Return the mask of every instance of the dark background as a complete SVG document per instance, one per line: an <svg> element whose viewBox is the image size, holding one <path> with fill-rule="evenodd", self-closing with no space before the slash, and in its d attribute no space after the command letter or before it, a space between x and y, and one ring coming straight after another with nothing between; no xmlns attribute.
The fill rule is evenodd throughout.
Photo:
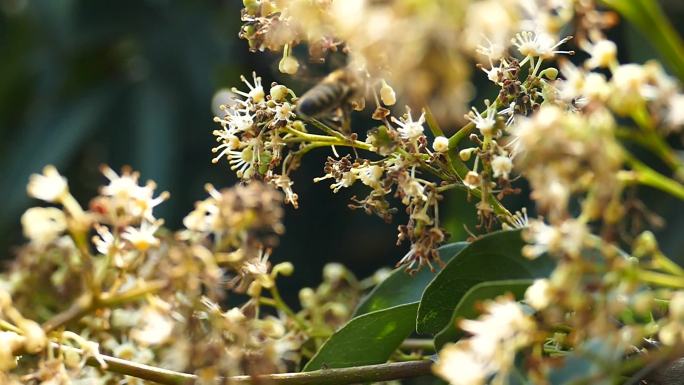
<svg viewBox="0 0 684 385"><path fill-rule="evenodd" d="M193 202L206 196L203 186L208 181L219 187L231 186L236 179L225 163L212 165L213 128L211 102L213 94L221 88L240 87L239 76L256 70L268 85L273 80L281 81L300 92L305 86L276 74L277 57L264 53L248 53L246 42L238 39L240 1L170 1L0 0L0 258L11 258L12 246L23 242L18 218L31 203L24 190L29 175L47 164L55 164L69 180L72 192L84 206L104 181L97 168L104 162L117 170L127 164L142 172L142 180L155 179L160 191L169 190L172 197L156 211L172 229L179 229L183 216L193 208ZM406 252L406 247L395 247L396 226L402 217L389 226L379 219L345 208L353 191L342 191L334 197L326 183L314 184L310 179L321 174L326 152L322 150L305 158L301 169L294 174L295 190L300 196L300 209L286 211L286 234L274 254L273 261L291 260L296 266L295 276L283 282L288 290L319 283L321 266L330 261L343 262L363 277L381 266L390 266ZM684 252L684 241L677 231L684 223L681 205L656 192L640 191L647 203L669 221L670 230L658 234L668 252L678 259ZM656 56L648 42L630 27L623 25L610 32L620 47L621 60L643 61ZM462 218L472 218L472 209L458 204L459 199L448 199L442 213L455 240L463 239ZM678 0L664 4L677 29L683 29L684 7ZM510 205L515 209L526 203L524 194ZM476 85L484 86L481 74L475 74Z"/></svg>

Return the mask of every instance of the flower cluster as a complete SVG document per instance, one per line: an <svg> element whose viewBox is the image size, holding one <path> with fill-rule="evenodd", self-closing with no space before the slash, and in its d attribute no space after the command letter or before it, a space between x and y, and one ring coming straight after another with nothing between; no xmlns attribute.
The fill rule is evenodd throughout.
<svg viewBox="0 0 684 385"><path fill-rule="evenodd" d="M83 209L70 193L66 179L51 165L42 172L31 176L28 188L29 195L60 206L30 208L22 217L23 232L30 241L20 252L10 270L0 276L0 383L11 383L118 383L138 384L138 380L96 370L108 368L108 356L195 374L202 380L213 381L216 376L281 372L300 367L303 358L313 353L303 348L305 342L317 344L349 318L363 288L354 276L339 264L326 267L320 288L301 290L302 311L296 313L282 300L275 282L279 277L292 275L293 267L290 262L272 263L270 257L279 235L283 233L282 195L271 186L259 181L220 190L207 184L208 198L197 203L195 209L183 220L186 228L174 234L163 228L153 209L168 197L168 193L156 194L154 181L140 186L138 173L126 168L119 174L104 165L101 169L108 182L91 202L88 209ZM237 307L222 311L221 305L231 293L246 294L247 300ZM19 357L26 354L36 355L37 360L19 365ZM275 312L261 310L265 306L274 308Z"/></svg>

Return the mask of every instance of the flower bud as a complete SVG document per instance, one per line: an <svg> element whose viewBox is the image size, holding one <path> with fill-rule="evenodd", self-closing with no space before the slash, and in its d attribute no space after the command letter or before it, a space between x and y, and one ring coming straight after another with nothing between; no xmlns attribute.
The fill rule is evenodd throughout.
<svg viewBox="0 0 684 385"><path fill-rule="evenodd" d="M557 77L559 72L558 69L551 67L548 68L540 72L540 77L543 77L550 80L555 80Z"/></svg>
<svg viewBox="0 0 684 385"><path fill-rule="evenodd" d="M272 274L275 278L278 274L285 276L291 276L294 271L294 267L292 263L290 262L283 262L274 266L272 270Z"/></svg>
<svg viewBox="0 0 684 385"><path fill-rule="evenodd" d="M438 136L434 139L433 144L433 150L440 153L443 153L448 151L449 143L447 138L443 136Z"/></svg>
<svg viewBox="0 0 684 385"><path fill-rule="evenodd" d="M382 80L382 85L380 91L380 96L383 104L390 106L394 105L396 102L396 96L395 92L392 87L388 85L385 81L386 80Z"/></svg>
<svg viewBox="0 0 684 385"><path fill-rule="evenodd" d="M256 13L260 11L259 10L261 3L259 0L243 0L243 5L248 14L253 15L258 14Z"/></svg>
<svg viewBox="0 0 684 385"><path fill-rule="evenodd" d="M23 320L19 325L23 332L26 339L24 345L26 352L33 354L37 353L43 350L47 343L47 338L44 331L39 324L34 321L30 320Z"/></svg>
<svg viewBox="0 0 684 385"><path fill-rule="evenodd" d="M331 281L333 282L341 280L344 276L346 272L345 268L342 264L336 263L329 263L324 266L323 271L323 276L325 281Z"/></svg>
<svg viewBox="0 0 684 385"><path fill-rule="evenodd" d="M476 148L468 148L463 150L462 149L459 153L459 156L462 161L468 161L471 157L473 152L474 152L478 149Z"/></svg>
<svg viewBox="0 0 684 385"><path fill-rule="evenodd" d="M298 71L299 65L297 59L291 56L286 56L281 59L278 67L280 72L292 75Z"/></svg>
<svg viewBox="0 0 684 385"><path fill-rule="evenodd" d="M303 308L311 308L316 306L316 295L312 288L304 288L299 291L299 297L300 303Z"/></svg>
<svg viewBox="0 0 684 385"><path fill-rule="evenodd" d="M650 255L658 251L658 243L653 233L649 231L645 231L637 237L634 243L633 250L633 255L637 257L641 257L645 256Z"/></svg>
<svg viewBox="0 0 684 385"><path fill-rule="evenodd" d="M246 319L245 315L242 312L239 308L235 307L234 307L224 313L223 312L223 316L228 322L233 323L239 323Z"/></svg>
<svg viewBox="0 0 684 385"><path fill-rule="evenodd" d="M273 86L270 90L270 95L272 99L273 100L277 102L282 101L285 99L289 92L288 88L286 86L282 85L275 85L277 86Z"/></svg>

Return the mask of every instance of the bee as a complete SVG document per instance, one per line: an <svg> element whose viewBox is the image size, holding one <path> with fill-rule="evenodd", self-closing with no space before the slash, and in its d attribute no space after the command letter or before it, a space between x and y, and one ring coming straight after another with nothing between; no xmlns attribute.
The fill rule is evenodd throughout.
<svg viewBox="0 0 684 385"><path fill-rule="evenodd" d="M296 108L296 113L306 118L315 118L326 117L339 111L342 111L343 126L347 120L352 108L357 109L363 109L364 102L363 81L360 75L355 71L348 68L342 68L334 71L328 75L321 81L306 92L299 98Z"/></svg>

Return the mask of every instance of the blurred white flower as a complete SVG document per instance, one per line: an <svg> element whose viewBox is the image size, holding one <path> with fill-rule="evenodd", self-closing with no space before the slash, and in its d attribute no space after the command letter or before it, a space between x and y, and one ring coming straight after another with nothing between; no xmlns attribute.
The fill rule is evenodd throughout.
<svg viewBox="0 0 684 385"><path fill-rule="evenodd" d="M29 182L27 186L27 192L31 197L52 203L58 203L68 192L68 187L66 178L59 174L58 170L53 165L49 165L44 167L42 174L32 174L29 179Z"/></svg>
<svg viewBox="0 0 684 385"><path fill-rule="evenodd" d="M34 243L41 246L50 243L58 238L67 228L66 216L60 209L52 207L45 208L43 207L36 207L28 209L22 216L21 221L24 235Z"/></svg>

